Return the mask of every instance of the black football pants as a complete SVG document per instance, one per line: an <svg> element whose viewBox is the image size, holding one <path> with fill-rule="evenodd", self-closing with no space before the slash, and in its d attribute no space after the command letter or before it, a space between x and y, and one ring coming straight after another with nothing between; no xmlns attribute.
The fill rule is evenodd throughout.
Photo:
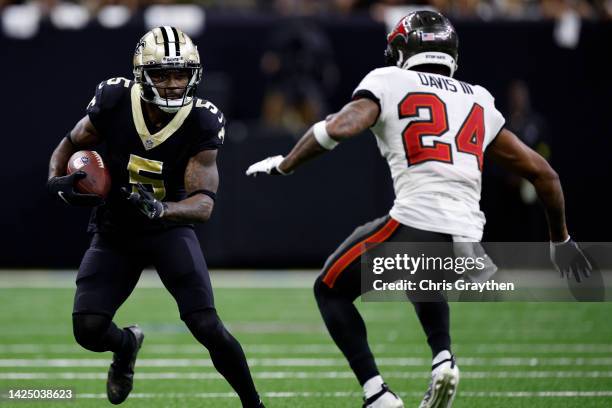
<svg viewBox="0 0 612 408"><path fill-rule="evenodd" d="M112 351L118 353L127 353L133 349L134 344L129 333L118 328L112 321L114 314L133 291L144 268L150 265L155 267L164 285L176 300L181 317L195 338L208 349L215 367L226 379L238 394L244 407L257 407L259 402L259 397L255 389L243 350L237 340L228 332L216 312L208 270L200 245L193 229L186 227L177 227L171 229L139 235L95 234L79 268L73 313L73 327L75 338L80 345L91 351Z"/></svg>
<svg viewBox="0 0 612 408"><path fill-rule="evenodd" d="M92 313L105 315L111 318L132 292L140 277L142 270L148 266L153 266L157 271L164 285L175 299L182 317L197 310L214 308L214 300L207 266L197 238L192 228L186 227L178 227L140 235L120 234L95 234L90 245L84 256L79 269L76 282L77 287L73 313Z"/></svg>
<svg viewBox="0 0 612 408"><path fill-rule="evenodd" d="M326 261L321 273L315 282L314 291L318 306L324 321L331 336L345 356L361 385L371 378L379 374L375 361L367 341L367 331L363 320L353 302L362 294L360 258L366 248L365 243L371 244L368 249L385 242L453 242L450 235L416 229L400 224L389 216L385 216L358 227L338 248ZM434 356L439 352L446 349L450 350L449 307L444 297L440 294L438 301L423 302L417 301L412 302Z"/></svg>

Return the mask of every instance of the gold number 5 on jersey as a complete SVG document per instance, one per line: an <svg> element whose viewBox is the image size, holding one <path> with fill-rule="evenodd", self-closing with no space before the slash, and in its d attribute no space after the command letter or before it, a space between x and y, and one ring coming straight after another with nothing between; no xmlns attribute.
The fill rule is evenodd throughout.
<svg viewBox="0 0 612 408"><path fill-rule="evenodd" d="M151 185L155 198L161 201L165 198L166 191L163 179L156 179L143 175L142 172L145 172L162 175L163 162L144 158L130 153L130 159L127 168L129 172L129 181L132 186L132 191L137 193L136 184L139 183L146 185Z"/></svg>

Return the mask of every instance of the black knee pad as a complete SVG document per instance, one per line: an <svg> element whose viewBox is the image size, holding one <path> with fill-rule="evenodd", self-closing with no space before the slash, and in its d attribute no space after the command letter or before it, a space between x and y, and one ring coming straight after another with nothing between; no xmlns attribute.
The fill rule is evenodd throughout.
<svg viewBox="0 0 612 408"><path fill-rule="evenodd" d="M223 343L229 338L229 334L225 328L215 309L207 309L191 313L184 317L184 320L187 326L195 338L206 347L210 349L210 348Z"/></svg>
<svg viewBox="0 0 612 408"><path fill-rule="evenodd" d="M111 319L107 316L95 314L73 314L73 332L76 342L86 349L97 352L106 351L102 344L102 340L108 329L111 323Z"/></svg>

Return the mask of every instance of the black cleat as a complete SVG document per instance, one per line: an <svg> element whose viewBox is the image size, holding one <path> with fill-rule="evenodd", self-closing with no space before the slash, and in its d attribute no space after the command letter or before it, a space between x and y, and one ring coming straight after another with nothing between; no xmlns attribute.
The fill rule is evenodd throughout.
<svg viewBox="0 0 612 408"><path fill-rule="evenodd" d="M110 366L108 374L107 385L107 396L110 402L115 405L120 404L127 398L133 387L134 368L136 359L138 352L142 345L144 338L142 330L136 325L125 328L131 335L135 341L134 348L130 354L126 356L121 356L116 353L113 354L113 361Z"/></svg>

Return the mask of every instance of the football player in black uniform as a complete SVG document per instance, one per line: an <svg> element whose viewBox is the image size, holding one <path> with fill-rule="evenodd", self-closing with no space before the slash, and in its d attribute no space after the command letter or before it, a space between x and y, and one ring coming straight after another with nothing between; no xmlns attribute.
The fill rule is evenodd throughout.
<svg viewBox="0 0 612 408"><path fill-rule="evenodd" d="M120 330L112 321L115 312L132 292L144 267L153 264L165 286L177 302L181 317L191 332L209 351L214 365L236 391L244 407L262 407L240 344L225 328L215 310L211 285L205 259L191 224L207 221L213 209L218 182L217 150L223 142L225 118L216 106L194 96L202 75L198 50L188 36L175 27L156 27L144 35L138 44L134 56L135 82L124 78L113 78L99 84L84 116L57 146L50 159L48 189L51 194L72 205L94 206L88 230L94 235L91 244L84 256L78 272L73 314L74 339L83 347L94 352L114 351L113 360L108 373L107 396L114 405L125 401L132 388L136 356L144 338L142 331L135 325ZM112 179L112 188L105 203L98 196L78 193L74 189L75 180L86 176L82 171L65 176L68 158L76 151L91 148L103 142L106 146L105 162Z"/></svg>

